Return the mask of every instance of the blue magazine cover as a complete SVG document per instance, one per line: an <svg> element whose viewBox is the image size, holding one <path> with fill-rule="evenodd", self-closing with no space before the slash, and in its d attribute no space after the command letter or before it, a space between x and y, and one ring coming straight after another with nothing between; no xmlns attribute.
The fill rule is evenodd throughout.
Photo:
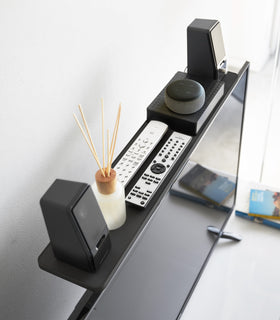
<svg viewBox="0 0 280 320"><path fill-rule="evenodd" d="M249 214L249 215L253 216L262 217L273 219L280 219L280 193L278 192L274 192L269 190L265 190L251 189L250 195Z"/></svg>
<svg viewBox="0 0 280 320"><path fill-rule="evenodd" d="M269 189L271 188L260 183L252 182L253 181L240 180L238 185L237 200L236 209L235 214L240 217L245 219L256 223L261 224L278 229L280 229L280 219L272 219L269 217L261 217L249 215L250 194L250 190L252 189L256 189L261 190Z"/></svg>

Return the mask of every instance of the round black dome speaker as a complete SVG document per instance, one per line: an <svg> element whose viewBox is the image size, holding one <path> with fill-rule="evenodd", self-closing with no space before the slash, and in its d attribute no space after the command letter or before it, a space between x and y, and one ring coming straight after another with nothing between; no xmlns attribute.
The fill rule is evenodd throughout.
<svg viewBox="0 0 280 320"><path fill-rule="evenodd" d="M166 87L165 92L165 102L168 108L172 111L176 113L183 114L191 114L197 112L204 105L205 99L205 91L201 84L193 80L187 79L182 80L178 80L173 82Z"/></svg>

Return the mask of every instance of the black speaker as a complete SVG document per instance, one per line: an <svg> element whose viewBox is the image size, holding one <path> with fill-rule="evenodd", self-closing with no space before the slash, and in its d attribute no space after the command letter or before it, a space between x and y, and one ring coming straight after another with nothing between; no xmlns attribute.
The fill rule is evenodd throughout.
<svg viewBox="0 0 280 320"><path fill-rule="evenodd" d="M187 27L187 38L188 60L187 73L178 71L167 85L154 100L147 109L147 119L161 121L167 124L172 130L193 136L197 134L207 118L216 106L224 94L225 89L224 76L225 78L227 64L221 28L219 21L206 19L196 19Z"/></svg>
<svg viewBox="0 0 280 320"><path fill-rule="evenodd" d="M187 43L188 65L188 74L191 76L195 76L213 79L218 79L219 71L226 72L226 57L223 38L220 24L218 20L200 19L196 19L187 27Z"/></svg>
<svg viewBox="0 0 280 320"><path fill-rule="evenodd" d="M91 272L96 271L110 250L111 244L108 229L96 199L91 188L88 184L66 180L56 179L40 200L40 203L53 251L56 258L61 260L74 266Z"/></svg>

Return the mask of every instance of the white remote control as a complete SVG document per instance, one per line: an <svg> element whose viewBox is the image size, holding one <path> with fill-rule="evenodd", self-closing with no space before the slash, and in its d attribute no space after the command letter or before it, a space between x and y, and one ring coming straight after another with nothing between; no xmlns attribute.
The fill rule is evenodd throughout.
<svg viewBox="0 0 280 320"><path fill-rule="evenodd" d="M137 138L122 157L114 167L117 173L118 179L125 187L143 163L161 139L169 127L164 123L159 121L151 120L139 135Z"/></svg>
<svg viewBox="0 0 280 320"><path fill-rule="evenodd" d="M145 171L131 190L127 196L126 201L141 207L146 207L146 206L160 185L164 180L170 170L190 141L191 137L181 133L173 132L169 138L159 152L155 157L149 167Z"/></svg>

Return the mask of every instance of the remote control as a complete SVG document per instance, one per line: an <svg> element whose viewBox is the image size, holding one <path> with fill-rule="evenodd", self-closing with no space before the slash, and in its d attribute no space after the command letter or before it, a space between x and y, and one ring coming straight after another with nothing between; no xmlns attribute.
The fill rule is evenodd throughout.
<svg viewBox="0 0 280 320"><path fill-rule="evenodd" d="M118 179L125 187L129 182L140 167L161 139L169 127L164 123L159 121L151 120L139 135L137 138L122 157L114 167L117 173Z"/></svg>
<svg viewBox="0 0 280 320"><path fill-rule="evenodd" d="M126 197L126 201L133 204L144 208L148 203L155 193L158 188L164 180L170 170L186 147L190 141L191 137L181 133L173 132L169 138L159 152L155 157L152 162L142 175Z"/></svg>

